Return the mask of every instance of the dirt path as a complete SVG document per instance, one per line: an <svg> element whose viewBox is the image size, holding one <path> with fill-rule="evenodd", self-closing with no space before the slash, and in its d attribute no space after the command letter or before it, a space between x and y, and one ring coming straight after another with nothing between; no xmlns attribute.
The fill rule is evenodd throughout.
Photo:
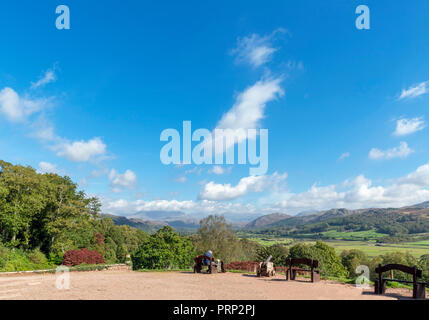
<svg viewBox="0 0 429 320"><path fill-rule="evenodd" d="M398 299L400 294L406 298L411 296L411 291L403 289L390 289L387 296L377 296L372 294L372 290L363 291L353 286L326 281L313 284L299 281L285 281L283 276L279 275L273 278L258 278L253 275L247 274L231 273L212 275L181 272L135 272L121 270L123 271L76 272L70 273L70 290L56 290L56 274L36 275L0 276L0 300L11 299L49 300L54 299L64 300L73 299L89 299L104 300L108 299L131 300L139 300L143 299L156 300L164 299L175 300L193 300L197 299L224 300L251 300L258 299L267 300L309 299L313 300L320 299L340 300L349 299L353 300L368 299Z"/></svg>

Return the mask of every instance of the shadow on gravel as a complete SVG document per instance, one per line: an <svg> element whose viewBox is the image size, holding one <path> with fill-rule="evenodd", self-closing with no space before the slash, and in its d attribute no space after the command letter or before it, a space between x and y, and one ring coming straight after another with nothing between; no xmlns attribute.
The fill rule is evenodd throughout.
<svg viewBox="0 0 429 320"><path fill-rule="evenodd" d="M405 296L401 294L395 293L387 293L382 296L385 296L395 298L399 300L416 300L409 296ZM364 292L361 294L365 295L370 296L378 296L375 293L371 292Z"/></svg>
<svg viewBox="0 0 429 320"><path fill-rule="evenodd" d="M247 277L258 278L256 275L252 274L242 274L242 276Z"/></svg>

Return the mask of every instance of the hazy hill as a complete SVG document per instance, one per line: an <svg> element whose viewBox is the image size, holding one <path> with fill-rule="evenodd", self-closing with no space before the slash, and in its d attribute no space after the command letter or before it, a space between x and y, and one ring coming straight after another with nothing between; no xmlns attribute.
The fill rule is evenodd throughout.
<svg viewBox="0 0 429 320"><path fill-rule="evenodd" d="M256 219L245 225L245 228L253 228L260 227L273 224L277 222L285 219L290 218L290 216L285 214L278 213L274 213L274 214L265 215Z"/></svg>
<svg viewBox="0 0 429 320"><path fill-rule="evenodd" d="M166 225L166 223L155 221L146 221L139 219L132 218L128 218L121 216L117 216L109 214L102 214L102 217L107 217L112 219L116 225L121 226L121 225L125 225L151 233L151 232L155 232L160 229L164 226Z"/></svg>
<svg viewBox="0 0 429 320"><path fill-rule="evenodd" d="M195 230L199 228L199 224L195 221L189 220L174 220L168 221L148 220L144 220L136 218L129 218L121 216L117 216L109 214L103 214L102 217L108 217L112 219L116 225L127 225L150 233L155 232L160 229L164 226L169 225L177 231L190 231Z"/></svg>

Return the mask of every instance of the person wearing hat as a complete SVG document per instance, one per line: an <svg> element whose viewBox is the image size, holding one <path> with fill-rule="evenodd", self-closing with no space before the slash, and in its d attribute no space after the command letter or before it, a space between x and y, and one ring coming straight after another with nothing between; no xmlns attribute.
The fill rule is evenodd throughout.
<svg viewBox="0 0 429 320"><path fill-rule="evenodd" d="M213 254L211 250L209 250L209 251L205 253L205 256L211 259L213 259ZM204 259L204 265L210 265L210 260L208 259Z"/></svg>

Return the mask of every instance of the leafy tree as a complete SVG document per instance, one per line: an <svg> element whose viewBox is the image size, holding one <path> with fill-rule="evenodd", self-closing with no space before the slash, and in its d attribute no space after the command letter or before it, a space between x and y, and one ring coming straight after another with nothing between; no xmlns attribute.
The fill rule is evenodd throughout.
<svg viewBox="0 0 429 320"><path fill-rule="evenodd" d="M429 254L427 254L421 256L418 262L418 266L423 272L423 280L427 282L429 282Z"/></svg>
<svg viewBox="0 0 429 320"><path fill-rule="evenodd" d="M196 255L195 250L189 238L179 236L171 227L167 226L158 231L157 233L153 234L145 241L143 243L138 251L131 255L134 270L143 269L179 269L188 268L193 264L193 259Z"/></svg>
<svg viewBox="0 0 429 320"><path fill-rule="evenodd" d="M231 225L227 223L223 216L215 216L211 215L200 221L200 227L194 240L194 243L199 254L203 254L209 250L212 250L215 258L222 260L226 263L233 261L239 257L241 249L239 241Z"/></svg>
<svg viewBox="0 0 429 320"><path fill-rule="evenodd" d="M12 164L4 161L0 161L0 242L6 247L1 250L19 249L18 254L4 253L0 258L0 268L7 265L8 270L20 270L26 266L44 265L33 261L43 261L41 254L48 258L48 262L58 264L63 260L64 253L71 250L88 248L99 251L110 263L124 262L127 254L135 252L139 246L149 236L144 232L127 226L117 227L111 219L99 219L101 205L97 198L89 197L68 177L63 177L56 174L39 174L32 168Z"/></svg>
<svg viewBox="0 0 429 320"><path fill-rule="evenodd" d="M302 258L315 259L315 255L311 245L303 243L298 243L289 248L289 257L292 258Z"/></svg>
<svg viewBox="0 0 429 320"><path fill-rule="evenodd" d="M320 241L317 241L315 245L311 245L307 244L299 243L291 247L289 256L292 258L302 258L315 259L319 261L319 265L322 275L329 276L333 276L343 278L347 277L349 275L347 269L342 265L340 257L336 255L335 249Z"/></svg>
<svg viewBox="0 0 429 320"><path fill-rule="evenodd" d="M239 256L237 257L237 261L253 261L258 259L257 256L258 251L262 248L264 247L255 241L252 241L244 238L239 240L239 244L238 244L240 248L239 252Z"/></svg>
<svg viewBox="0 0 429 320"><path fill-rule="evenodd" d="M369 267L369 262L370 260L367 254L360 250L354 249L347 251L343 251L341 255L341 259L342 263L349 273L351 277L355 277L359 276L356 273L356 268L361 265L364 265Z"/></svg>
<svg viewBox="0 0 429 320"><path fill-rule="evenodd" d="M288 248L281 244L275 244L273 245L268 247L264 247L260 248L257 252L257 259L258 261L262 261L266 260L271 254L272 258L271 261L273 262L275 266L285 266L287 257L288 257L289 252Z"/></svg>

